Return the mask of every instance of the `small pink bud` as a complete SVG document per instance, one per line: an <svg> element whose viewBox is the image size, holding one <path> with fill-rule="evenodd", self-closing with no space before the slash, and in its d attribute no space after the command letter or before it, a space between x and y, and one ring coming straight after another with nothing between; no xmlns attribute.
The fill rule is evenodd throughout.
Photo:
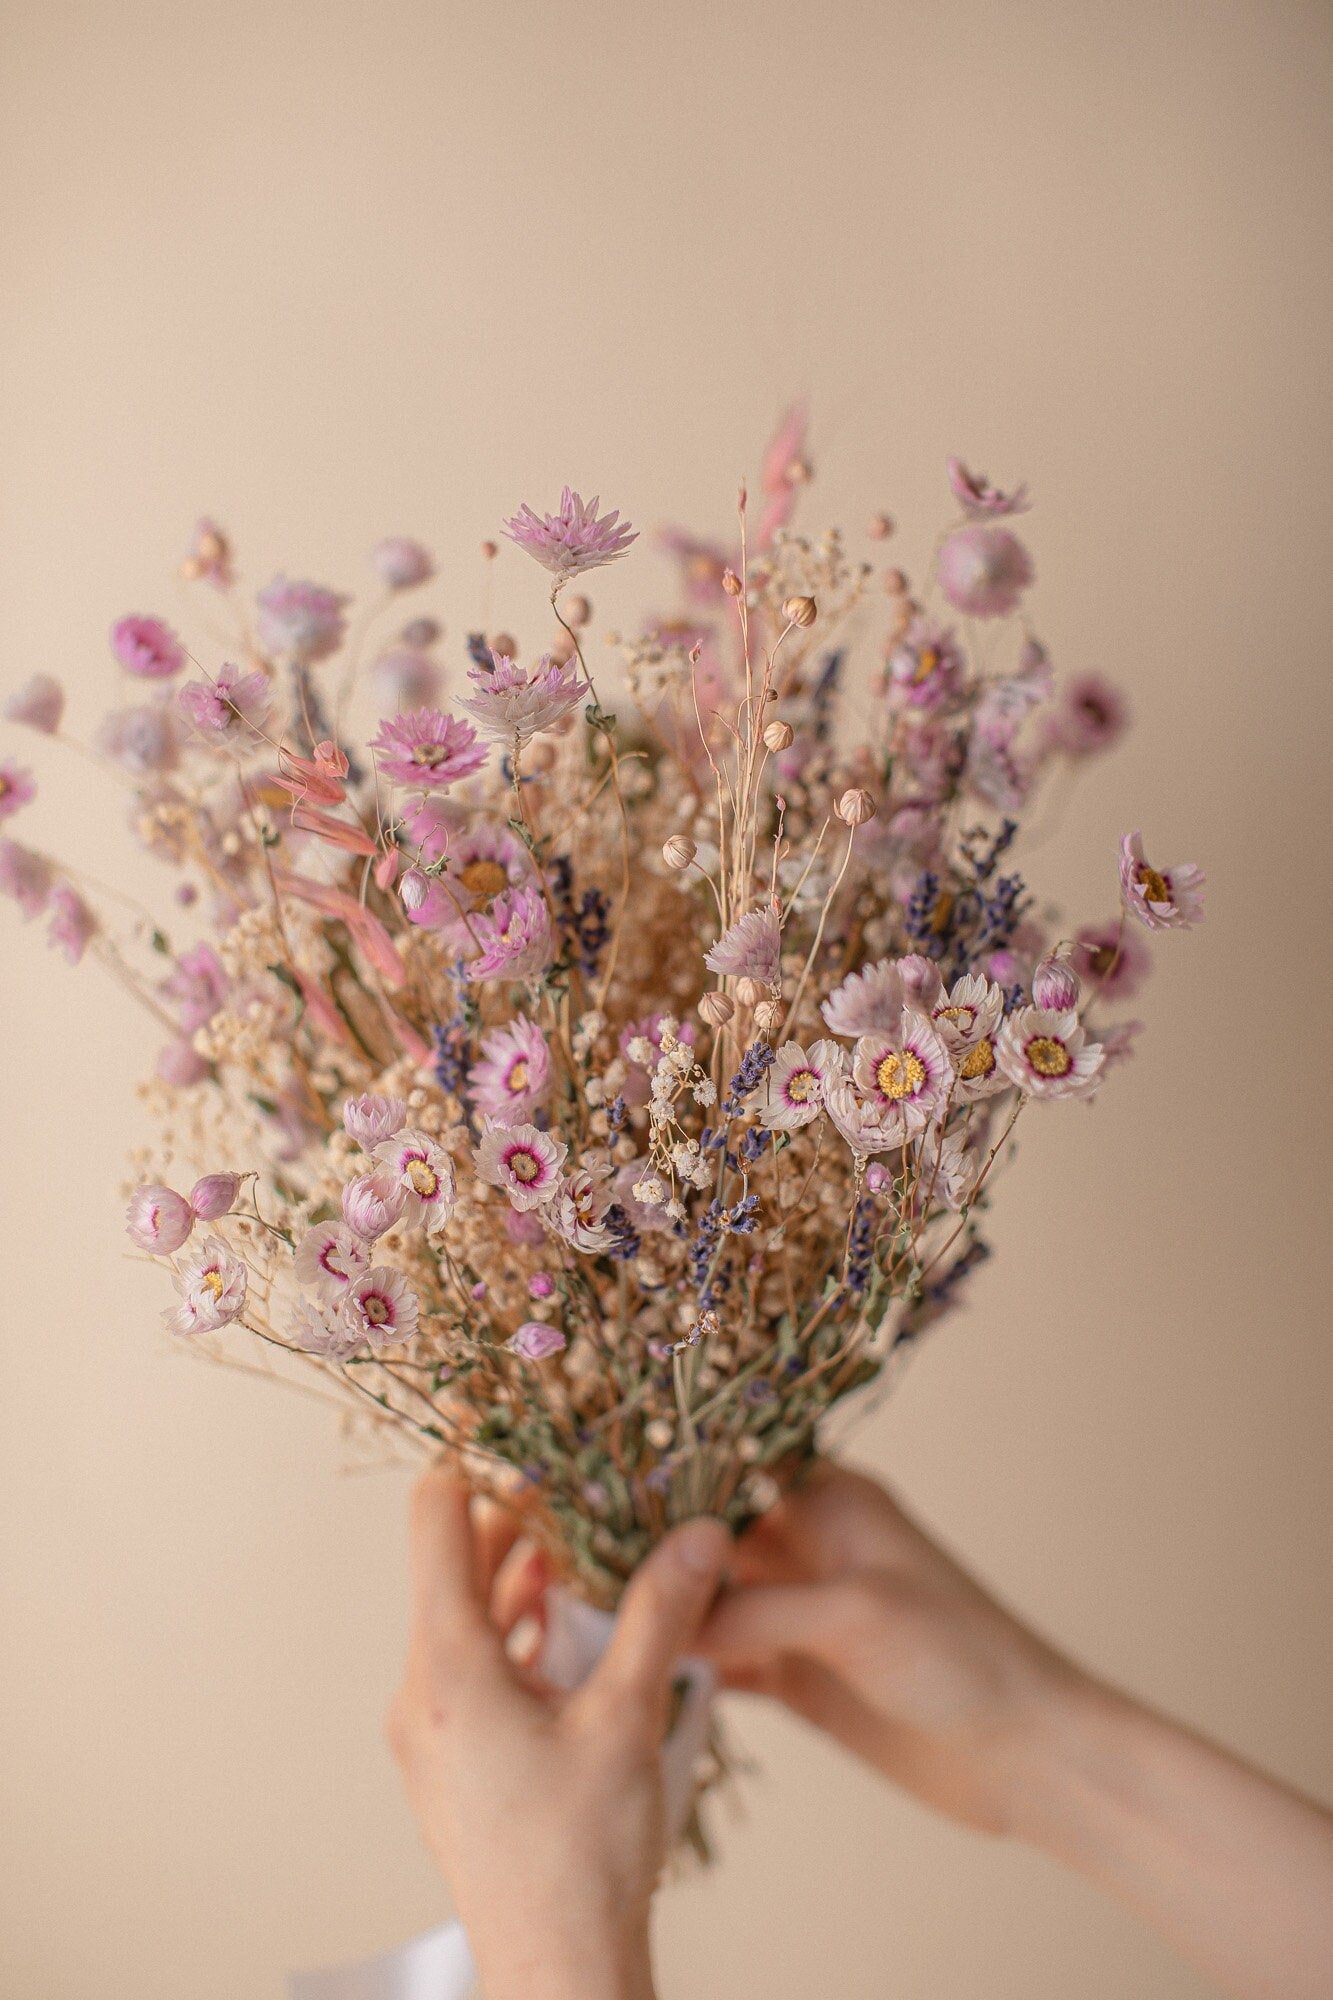
<svg viewBox="0 0 1333 2000"><path fill-rule="evenodd" d="M551 1298L555 1291L555 1281L548 1272L538 1272L531 1277L528 1284L529 1295L535 1300Z"/></svg>
<svg viewBox="0 0 1333 2000"><path fill-rule="evenodd" d="M195 1183L189 1198L189 1205L198 1220L213 1220L233 1210L241 1184L241 1177L235 1173L223 1172L202 1177Z"/></svg>
<svg viewBox="0 0 1333 2000"><path fill-rule="evenodd" d="M368 1094L346 1100L343 1108L343 1120L346 1131L367 1151L392 1137L403 1128L406 1117L406 1106L403 1099Z"/></svg>
<svg viewBox="0 0 1333 2000"><path fill-rule="evenodd" d="M564 1334L558 1329L540 1321L528 1321L521 1325L508 1343L510 1350L528 1360L539 1361L563 1350L567 1344Z"/></svg>
<svg viewBox="0 0 1333 2000"><path fill-rule="evenodd" d="M386 1233L401 1217L407 1193L386 1170L355 1177L343 1187L341 1203L344 1221L353 1232L367 1242L373 1242Z"/></svg>
<svg viewBox="0 0 1333 2000"><path fill-rule="evenodd" d="M147 1184L135 1190L127 1209L127 1232L137 1246L154 1255L168 1255L180 1248L190 1235L195 1218L189 1203L178 1193L161 1184Z"/></svg>
<svg viewBox="0 0 1333 2000"><path fill-rule="evenodd" d="M405 537L390 537L380 542L372 552L371 563L383 583L393 591L411 588L426 582L433 573L434 567L430 554L420 543Z"/></svg>
<svg viewBox="0 0 1333 2000"><path fill-rule="evenodd" d="M877 1195L886 1191L892 1186L892 1174L884 1165L877 1161L871 1163L866 1170L865 1183L868 1192Z"/></svg>
<svg viewBox="0 0 1333 2000"><path fill-rule="evenodd" d="M1040 962L1034 972L1032 982L1032 996L1037 1007L1045 1011L1065 1012L1077 1006L1080 992L1080 979L1070 966L1057 956L1049 955Z"/></svg>

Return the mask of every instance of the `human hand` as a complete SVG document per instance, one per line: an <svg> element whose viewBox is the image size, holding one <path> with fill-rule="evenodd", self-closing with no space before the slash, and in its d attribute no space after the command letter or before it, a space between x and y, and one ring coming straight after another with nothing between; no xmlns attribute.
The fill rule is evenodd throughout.
<svg viewBox="0 0 1333 2000"><path fill-rule="evenodd" d="M390 1711L387 1732L428 1847L451 1888L490 2000L652 2000L648 1912L666 1845L660 1750L668 1718L674 1663L692 1648L731 1545L717 1521L697 1520L674 1530L641 1567L626 1590L609 1648L588 1680L575 1694L559 1697L522 1674L505 1652L506 1629L524 1606L524 1592L508 1590L509 1607L492 1616L497 1579L521 1524L494 1512L477 1520L466 1489L440 1467L419 1482L412 1508L412 1630L403 1682Z"/></svg>

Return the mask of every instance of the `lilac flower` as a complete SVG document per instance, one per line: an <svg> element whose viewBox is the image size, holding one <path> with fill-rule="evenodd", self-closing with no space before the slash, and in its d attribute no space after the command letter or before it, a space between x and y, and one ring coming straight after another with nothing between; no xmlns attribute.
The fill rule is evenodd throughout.
<svg viewBox="0 0 1333 2000"><path fill-rule="evenodd" d="M476 717L485 735L509 743L515 753L534 736L552 728L586 698L588 690L573 661L561 663L544 654L530 675L507 656L492 654L493 667L469 669L469 677L478 691L470 697L460 699L459 705Z"/></svg>
<svg viewBox="0 0 1333 2000"><path fill-rule="evenodd" d="M144 777L169 771L179 761L180 731L177 716L172 709L159 703L148 703L108 712L99 725L95 739L99 752L135 776Z"/></svg>
<svg viewBox="0 0 1333 2000"><path fill-rule="evenodd" d="M1043 1099L1054 1099L1077 1095L1089 1089L1103 1064L1102 1046L1089 1043L1075 1011L1050 1012L1037 1007L1021 1007L1007 1017L1000 1032L997 1047L998 1062L1008 1079L1027 1095Z"/></svg>
<svg viewBox="0 0 1333 2000"><path fill-rule="evenodd" d="M177 697L180 710L203 736L218 742L261 730L272 706L269 676L260 668L246 675L236 663L226 662L219 668L215 681L191 681L181 688Z"/></svg>
<svg viewBox="0 0 1333 2000"><path fill-rule="evenodd" d="M98 921L92 910L71 886L65 883L57 883L51 890L49 905L51 920L48 932L48 942L54 947L60 949L71 964L79 963L87 946L98 932Z"/></svg>
<svg viewBox="0 0 1333 2000"><path fill-rule="evenodd" d="M168 998L178 1002L181 1026L186 1034L192 1034L209 1021L222 1005L228 990L227 976L215 950L206 943L201 943L180 957L173 973L158 989Z"/></svg>
<svg viewBox="0 0 1333 2000"><path fill-rule="evenodd" d="M1151 969L1152 955L1140 932L1115 919L1104 924L1084 926L1077 935L1071 960L1080 974L1095 987L1098 997L1109 1002L1130 998L1139 988Z"/></svg>
<svg viewBox="0 0 1333 2000"><path fill-rule="evenodd" d="M0 822L13 815L36 796L36 786L30 771L21 768L10 762L0 762Z"/></svg>
<svg viewBox="0 0 1333 2000"><path fill-rule="evenodd" d="M64 694L60 683L51 676L39 673L33 676L10 696L5 704L3 713L8 720L33 728L50 736L58 730L64 708Z"/></svg>
<svg viewBox="0 0 1333 2000"><path fill-rule="evenodd" d="M389 537L378 543L371 554L371 564L382 582L391 590L399 591L421 585L434 574L434 565L429 551L417 541L404 537Z"/></svg>
<svg viewBox="0 0 1333 2000"><path fill-rule="evenodd" d="M532 1361L540 1361L563 1350L567 1344L565 1336L560 1330L542 1321L527 1321L520 1326L507 1344L511 1351L523 1358Z"/></svg>
<svg viewBox="0 0 1333 2000"><path fill-rule="evenodd" d="M1112 682L1094 673L1075 678L1062 689L1057 705L1046 721L1046 736L1050 746L1076 758L1102 753L1114 745L1129 726L1128 706L1122 693Z"/></svg>
<svg viewBox="0 0 1333 2000"><path fill-rule="evenodd" d="M369 747L379 755L381 772L395 783L439 790L476 771L485 763L488 752L478 741L474 726L436 710L420 709L383 720L378 734Z"/></svg>
<svg viewBox="0 0 1333 2000"><path fill-rule="evenodd" d="M146 1184L133 1191L126 1213L126 1228L131 1240L140 1248L153 1255L169 1255L179 1249L190 1236L195 1218L189 1203L180 1194L162 1184Z"/></svg>
<svg viewBox="0 0 1333 2000"><path fill-rule="evenodd" d="M338 1307L345 1300L352 1280L365 1270L369 1260L366 1246L361 1237L342 1225L330 1221L311 1227L296 1245L293 1269L299 1282L313 1288L321 1298Z"/></svg>
<svg viewBox="0 0 1333 2000"><path fill-rule="evenodd" d="M289 653L306 664L313 664L336 651L344 638L346 597L315 583L289 580L280 575L258 595L260 641L267 652Z"/></svg>
<svg viewBox="0 0 1333 2000"><path fill-rule="evenodd" d="M525 1122L548 1095L551 1083L551 1062L545 1036L536 1024L520 1014L510 1023L486 1034L481 1041L481 1059L468 1071L468 1090L477 1111L501 1126Z"/></svg>
<svg viewBox="0 0 1333 2000"><path fill-rule="evenodd" d="M372 1347L382 1347L407 1341L416 1335L419 1322L419 1302L402 1272L386 1267L376 1267L354 1278L342 1309L342 1316L349 1329Z"/></svg>
<svg viewBox="0 0 1333 2000"><path fill-rule="evenodd" d="M956 609L966 614L981 617L1004 615L1014 609L1024 589L1033 582L1034 572L1030 556L1022 544L1008 529L988 526L973 526L956 531L941 545L936 570L944 595Z"/></svg>
<svg viewBox="0 0 1333 2000"><path fill-rule="evenodd" d="M704 965L718 976L749 977L770 988L777 983L780 972L781 929L777 912L770 906L742 915L705 954Z"/></svg>
<svg viewBox="0 0 1333 2000"><path fill-rule="evenodd" d="M628 523L620 524L619 511L597 518L598 496L587 504L567 486L563 489L558 513L539 517L525 503L504 526L506 536L527 551L555 577L557 589L577 575L620 558L638 536Z"/></svg>
<svg viewBox="0 0 1333 2000"><path fill-rule="evenodd" d="M961 460L955 457L947 461L947 473L951 489L971 519L1011 515L1027 511L1031 504L1028 498L1026 485L1021 485L1007 495L991 483L986 476L971 474Z"/></svg>
<svg viewBox="0 0 1333 2000"><path fill-rule="evenodd" d="M212 1220L233 1211L241 1185L241 1177L234 1173L222 1172L201 1177L193 1186L189 1199L189 1205L195 1217L202 1221Z"/></svg>
<svg viewBox="0 0 1333 2000"><path fill-rule="evenodd" d="M182 1257L173 1280L182 1299L178 1308L164 1316L171 1330L186 1335L214 1330L238 1318L244 1308L248 1283L246 1266L216 1237L208 1238Z"/></svg>
<svg viewBox="0 0 1333 2000"><path fill-rule="evenodd" d="M363 1150L370 1151L402 1130L407 1115L404 1099L371 1094L346 1099L342 1113L344 1128Z"/></svg>
<svg viewBox="0 0 1333 2000"><path fill-rule="evenodd" d="M112 652L125 670L142 678L165 679L173 677L185 665L185 649L171 628L158 618L133 615L122 618L111 629Z"/></svg>
<svg viewBox="0 0 1333 2000"><path fill-rule="evenodd" d="M401 1220L406 1202L406 1190L395 1177L391 1169L378 1168L373 1172L358 1176L343 1186L341 1201L343 1218L348 1228L368 1243L375 1241Z"/></svg>
<svg viewBox="0 0 1333 2000"><path fill-rule="evenodd" d="M538 978L552 962L554 950L547 904L537 891L522 888L499 895L488 913L479 913L470 919L471 934L480 946L480 954L469 961L466 968L467 978L477 980L502 975L515 980Z"/></svg>
<svg viewBox="0 0 1333 2000"><path fill-rule="evenodd" d="M441 686L441 673L435 662L423 651L405 644L398 644L388 648L372 662L370 672L372 683L381 700L398 710L429 706L437 700Z"/></svg>
<svg viewBox="0 0 1333 2000"><path fill-rule="evenodd" d="M421 1224L430 1235L443 1230L456 1202L456 1180L452 1161L448 1153L428 1134L408 1128L374 1148L372 1159L389 1174L404 1196L403 1220L409 1225Z"/></svg>
<svg viewBox="0 0 1333 2000"><path fill-rule="evenodd" d="M891 693L905 706L926 710L937 708L956 693L963 681L965 665L962 653L951 632L924 618L916 617L888 657L887 665Z"/></svg>
<svg viewBox="0 0 1333 2000"><path fill-rule="evenodd" d="M475 1153L479 1178L502 1189L514 1209L527 1212L548 1201L554 1192L569 1148L529 1124L504 1127L487 1125Z"/></svg>
<svg viewBox="0 0 1333 2000"><path fill-rule="evenodd" d="M7 839L0 841L0 894L8 895L16 901L25 919L30 920L46 908L54 883L53 870L44 857Z"/></svg>
<svg viewBox="0 0 1333 2000"><path fill-rule="evenodd" d="M1125 907L1149 930L1188 927L1203 921L1204 872L1193 864L1179 864L1168 870L1156 870L1145 861L1141 834L1136 831L1123 837L1121 845L1120 878Z"/></svg>

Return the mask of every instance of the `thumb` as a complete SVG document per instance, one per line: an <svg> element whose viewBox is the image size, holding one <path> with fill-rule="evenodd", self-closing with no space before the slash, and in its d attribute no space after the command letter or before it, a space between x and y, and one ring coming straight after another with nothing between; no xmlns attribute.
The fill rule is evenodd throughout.
<svg viewBox="0 0 1333 2000"><path fill-rule="evenodd" d="M721 1520L700 1517L673 1530L641 1565L627 1587L608 1648L583 1691L596 1703L643 1704L664 1724L675 1663L692 1647L718 1586L731 1546L731 1537Z"/></svg>
<svg viewBox="0 0 1333 2000"><path fill-rule="evenodd" d="M856 1607L845 1583L828 1584L764 1585L730 1590L714 1607L694 1645L698 1653L713 1664L723 1677L766 1670L783 1656L803 1656L834 1665Z"/></svg>

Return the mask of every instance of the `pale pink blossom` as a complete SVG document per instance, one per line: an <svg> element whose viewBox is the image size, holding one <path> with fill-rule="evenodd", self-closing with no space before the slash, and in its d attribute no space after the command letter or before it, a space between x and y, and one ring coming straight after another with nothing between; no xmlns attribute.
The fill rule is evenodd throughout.
<svg viewBox="0 0 1333 2000"><path fill-rule="evenodd" d="M289 580L280 575L257 596L259 640L267 652L289 653L306 663L314 663L337 651L345 632L346 597L315 583Z"/></svg>
<svg viewBox="0 0 1333 2000"><path fill-rule="evenodd" d="M408 537L395 536L382 539L370 554L371 565L382 582L391 590L399 591L422 585L434 574L434 565L429 551L420 543Z"/></svg>
<svg viewBox="0 0 1333 2000"><path fill-rule="evenodd" d="M43 734L52 735L58 730L64 709L64 693L60 683L50 675L39 673L33 676L7 699L3 712L8 720L33 728Z"/></svg>
<svg viewBox="0 0 1333 2000"><path fill-rule="evenodd" d="M601 1254L610 1247L612 1236L605 1223L605 1216L614 1198L610 1166L584 1166L562 1179L546 1212L551 1225L560 1238L584 1254Z"/></svg>
<svg viewBox="0 0 1333 2000"><path fill-rule="evenodd" d="M487 1124L475 1153L479 1178L502 1189L515 1209L529 1211L548 1201L555 1190L569 1149L529 1123L509 1127Z"/></svg>
<svg viewBox="0 0 1333 2000"><path fill-rule="evenodd" d="M864 1098L874 1107L882 1121L899 1120L904 1136L923 1128L946 1101L953 1073L946 1045L933 1024L923 1015L904 1007L897 1029L859 1038L853 1054L852 1076Z"/></svg>
<svg viewBox="0 0 1333 2000"><path fill-rule="evenodd" d="M55 878L50 863L42 856L9 839L0 839L0 892L16 901L25 919L30 920L46 908L53 889Z"/></svg>
<svg viewBox="0 0 1333 2000"><path fill-rule="evenodd" d="M350 1324L336 1307L320 1302L303 1299L296 1304L290 1325L290 1336L295 1345L304 1352L315 1353L336 1361L347 1360L363 1343L363 1336L359 1329Z"/></svg>
<svg viewBox="0 0 1333 2000"><path fill-rule="evenodd" d="M406 1119L406 1106L403 1098L366 1094L345 1100L342 1112L344 1128L363 1150L370 1151L401 1131Z"/></svg>
<svg viewBox="0 0 1333 2000"><path fill-rule="evenodd" d="M470 934L481 950L466 966L467 977L476 980L499 976L515 980L536 980L552 962L555 954L548 909L544 898L535 890L521 888L498 895L488 912L479 912L469 920Z"/></svg>
<svg viewBox="0 0 1333 2000"><path fill-rule="evenodd" d="M208 943L202 943L181 955L171 976L161 983L159 990L164 996L178 1003L180 1025L186 1034L192 1034L207 1023L222 1005L228 990L227 976L218 955Z"/></svg>
<svg viewBox="0 0 1333 2000"><path fill-rule="evenodd" d="M374 1242L402 1219L408 1193L389 1168L379 1168L372 1172L355 1177L343 1186L341 1201L343 1218L348 1227L366 1242Z"/></svg>
<svg viewBox="0 0 1333 2000"><path fill-rule="evenodd" d="M918 953L912 953L899 958L895 963L901 984L904 1004L929 1016L944 992L938 968L933 961Z"/></svg>
<svg viewBox="0 0 1333 2000"><path fill-rule="evenodd" d="M188 1202L196 1218L202 1221L212 1220L233 1211L241 1185L241 1175L229 1172L221 1172L201 1177L193 1186Z"/></svg>
<svg viewBox="0 0 1333 2000"><path fill-rule="evenodd" d="M889 655L887 667L891 695L902 705L915 709L930 710L940 706L959 691L965 674L965 660L952 632L923 617L915 617Z"/></svg>
<svg viewBox="0 0 1333 2000"><path fill-rule="evenodd" d="M340 1312L348 1328L373 1348L400 1344L413 1338L417 1333L419 1320L419 1302L403 1273L388 1267L376 1267L356 1276Z"/></svg>
<svg viewBox="0 0 1333 2000"><path fill-rule="evenodd" d="M102 718L95 735L95 745L100 753L137 778L170 771L179 760L182 731L181 717L172 709L154 701L110 711Z"/></svg>
<svg viewBox="0 0 1333 2000"><path fill-rule="evenodd" d="M1129 726L1128 705L1122 692L1111 682L1099 674L1091 673L1073 679L1062 688L1056 703L1045 723L1046 738L1049 746L1075 758L1104 753L1117 742Z"/></svg>
<svg viewBox="0 0 1333 2000"><path fill-rule="evenodd" d="M212 1331L237 1319L245 1308L248 1279L246 1266L216 1237L208 1237L181 1256L173 1279L182 1303L164 1316L171 1331L186 1335Z"/></svg>
<svg viewBox="0 0 1333 2000"><path fill-rule="evenodd" d="M997 1054L1001 1070L1024 1094L1043 1099L1057 1099L1080 1094L1091 1087L1104 1061L1103 1047L1088 1041L1075 1011L1047 1012L1036 1006L1019 1008L1005 1020L998 1039Z"/></svg>
<svg viewBox="0 0 1333 2000"><path fill-rule="evenodd" d="M458 703L475 717L485 735L510 745L514 755L534 736L552 728L589 696L587 684L580 676L575 661L559 662L544 654L530 674L508 657L492 653L493 667L468 670L476 692Z"/></svg>
<svg viewBox="0 0 1333 2000"><path fill-rule="evenodd" d="M1084 926L1078 933L1072 955L1072 962L1082 977L1094 987L1099 998L1111 1002L1128 999L1137 991L1153 967L1151 950L1138 930L1131 927L1121 917L1099 925Z"/></svg>
<svg viewBox="0 0 1333 2000"><path fill-rule="evenodd" d="M485 763L488 753L472 724L431 709L418 709L383 720L370 748L378 755L380 773L395 783L427 789L442 789L474 773Z"/></svg>
<svg viewBox="0 0 1333 2000"><path fill-rule="evenodd" d="M402 1219L409 1226L420 1224L431 1234L440 1232L448 1221L456 1201L456 1180L451 1156L428 1134L409 1128L375 1146L372 1157L404 1195Z"/></svg>
<svg viewBox="0 0 1333 2000"><path fill-rule="evenodd" d="M510 1350L524 1359L537 1362L561 1351L567 1346L565 1335L556 1327L541 1321L525 1321L517 1330L508 1343Z"/></svg>
<svg viewBox="0 0 1333 2000"><path fill-rule="evenodd" d="M51 946L60 950L71 964L79 963L88 945L98 933L98 920L90 907L68 883L57 883L51 890L48 907L50 918L48 941Z"/></svg>
<svg viewBox="0 0 1333 2000"><path fill-rule="evenodd" d="M1001 988L977 973L961 976L948 991L940 993L931 1011L936 1028L950 1053L968 1050L982 1037L994 1034L1003 1013L1004 994Z"/></svg>
<svg viewBox="0 0 1333 2000"><path fill-rule="evenodd" d="M0 762L0 822L11 816L36 797L36 786L30 771L21 768L11 762Z"/></svg>
<svg viewBox="0 0 1333 2000"><path fill-rule="evenodd" d="M310 1227L295 1248L294 1271L299 1282L314 1289L322 1299L339 1306L346 1297L352 1280L366 1269L369 1259L365 1242L341 1223L327 1221Z"/></svg>
<svg viewBox="0 0 1333 2000"><path fill-rule="evenodd" d="M558 513L538 517L526 503L504 525L505 536L524 549L555 577L557 589L575 576L622 557L638 535L627 522L621 523L618 511L597 517L598 497L587 503L567 486L563 489Z"/></svg>
<svg viewBox="0 0 1333 2000"><path fill-rule="evenodd" d="M272 691L268 675L260 668L246 674L236 663L227 662L220 666L215 680L191 681L181 688L177 698L180 711L201 735L215 742L227 741L259 732L268 718L272 705Z"/></svg>
<svg viewBox="0 0 1333 2000"><path fill-rule="evenodd" d="M704 956L704 965L718 976L748 977L770 987L776 984L780 971L781 928L777 912L769 905L762 909L746 913L733 924Z"/></svg>
<svg viewBox="0 0 1333 2000"><path fill-rule="evenodd" d="M1065 959L1055 954L1049 954L1038 963L1033 973L1031 988L1033 1002L1040 1009L1047 1012L1066 1012L1077 1007L1080 994L1080 982L1077 974Z"/></svg>
<svg viewBox="0 0 1333 2000"><path fill-rule="evenodd" d="M983 1162L983 1154L960 1133L945 1134L935 1125L922 1141L922 1157L918 1163L918 1195L922 1202L940 1202L955 1212L964 1207L975 1190Z"/></svg>
<svg viewBox="0 0 1333 2000"><path fill-rule="evenodd" d="M823 1090L824 1110L856 1156L860 1159L901 1147L905 1136L903 1120L895 1113L886 1116L882 1101L868 1099L845 1074L825 1079Z"/></svg>
<svg viewBox="0 0 1333 2000"><path fill-rule="evenodd" d="M442 685L442 675L436 663L421 649L400 643L389 647L372 662L369 672L372 684L381 702L392 705L395 710L412 709L431 705L437 701Z"/></svg>
<svg viewBox="0 0 1333 2000"><path fill-rule="evenodd" d="M504 1126L528 1121L533 1111L546 1100L551 1084L551 1060L543 1030L521 1014L508 1024L487 1033L481 1040L481 1058L468 1072L468 1092L479 1113Z"/></svg>
<svg viewBox="0 0 1333 2000"><path fill-rule="evenodd" d="M977 525L955 531L941 546L936 564L941 590L954 608L968 615L983 617L1004 615L1013 610L1023 592L1035 578L1031 558L1022 543L1008 529Z"/></svg>
<svg viewBox="0 0 1333 2000"><path fill-rule="evenodd" d="M899 1023L905 995L899 963L885 958L847 977L824 1001L821 1009L826 1024L834 1034L850 1038L893 1029Z"/></svg>
<svg viewBox="0 0 1333 2000"><path fill-rule="evenodd" d="M1127 1060L1132 1056L1135 1042L1144 1029L1144 1022L1137 1020L1129 1020L1113 1027L1105 1033L1102 1041L1103 1059L1103 1072L1114 1064Z"/></svg>
<svg viewBox="0 0 1333 2000"><path fill-rule="evenodd" d="M132 615L120 619L111 629L112 652L125 670L141 678L164 679L173 677L185 665L186 651L170 627L155 617Z"/></svg>
<svg viewBox="0 0 1333 2000"><path fill-rule="evenodd" d="M1026 485L1020 485L1008 494L993 485L985 475L973 475L959 458L951 457L947 462L947 474L951 489L969 517L976 519L993 518L1027 511L1031 504L1028 498Z"/></svg>
<svg viewBox="0 0 1333 2000"><path fill-rule="evenodd" d="M126 1213L127 1234L138 1247L154 1255L169 1255L179 1249L189 1237L196 1218L189 1202L177 1192L161 1184L146 1184L134 1189Z"/></svg>
<svg viewBox="0 0 1333 2000"><path fill-rule="evenodd" d="M760 1124L772 1130L795 1130L812 1122L822 1110L825 1079L843 1075L846 1057L833 1041L821 1040L812 1044L808 1053L799 1045L791 1041L779 1048L759 1093L757 1114Z"/></svg>
<svg viewBox="0 0 1333 2000"><path fill-rule="evenodd" d="M181 573L189 581L207 581L220 591L229 589L234 580L231 549L227 537L215 521L207 517L201 517L196 524L191 551L182 564Z"/></svg>
<svg viewBox="0 0 1333 2000"><path fill-rule="evenodd" d="M1203 921L1203 892L1206 876L1195 864L1177 864L1170 869L1156 870L1145 861L1141 834L1136 831L1124 836L1121 843L1120 878L1125 907L1147 928L1153 930L1188 927Z"/></svg>

